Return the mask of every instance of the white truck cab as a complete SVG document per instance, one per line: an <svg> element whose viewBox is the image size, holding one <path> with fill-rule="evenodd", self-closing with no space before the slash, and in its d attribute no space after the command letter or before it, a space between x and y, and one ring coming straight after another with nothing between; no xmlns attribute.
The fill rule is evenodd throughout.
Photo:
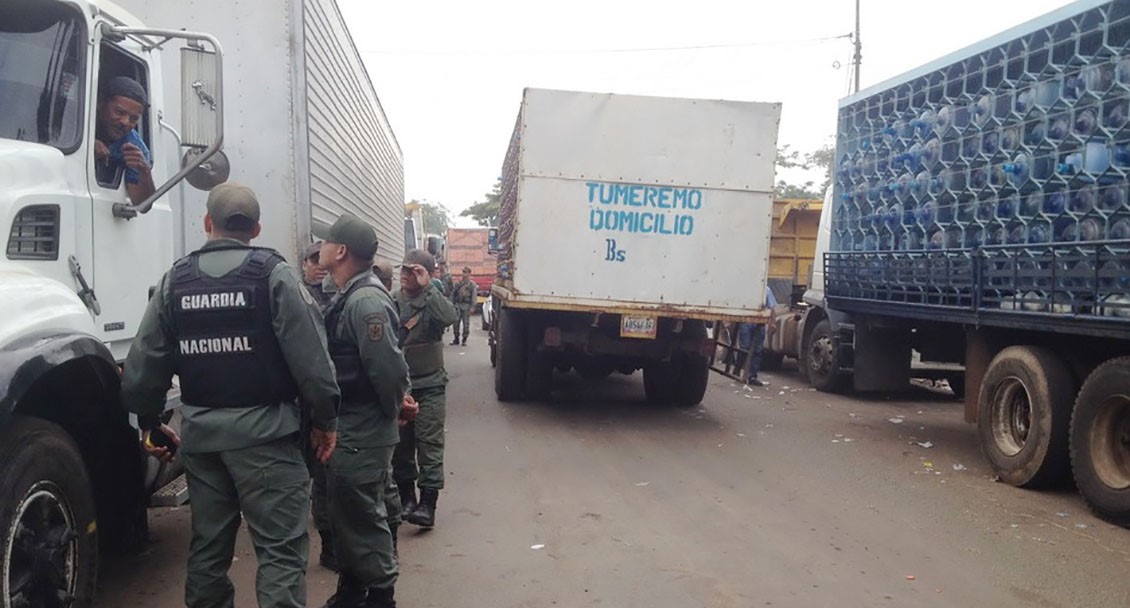
<svg viewBox="0 0 1130 608"><path fill-rule="evenodd" d="M147 496L158 473L149 468L137 445L138 433L118 403L119 367L139 326L150 290L170 264L179 244L174 211L179 203L179 184L185 179L208 186L223 181L221 61L220 45L210 35L149 28L112 3L95 0L8 0L0 5L0 228L4 248L0 256L0 574L0 606L88 606L93 600L98 548L134 550L145 541ZM143 201L130 201L121 171L95 171L100 86L115 76L130 76L146 90L149 103L135 130L151 152L155 191ZM182 99L165 99L161 55L180 52ZM175 127L163 121L169 104L180 105L181 124Z"/></svg>

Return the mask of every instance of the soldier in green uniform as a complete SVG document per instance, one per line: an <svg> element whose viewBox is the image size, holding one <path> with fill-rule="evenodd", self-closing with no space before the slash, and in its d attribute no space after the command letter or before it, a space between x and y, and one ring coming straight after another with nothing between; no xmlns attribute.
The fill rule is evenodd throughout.
<svg viewBox="0 0 1130 608"><path fill-rule="evenodd" d="M463 267L461 282L454 285L451 295L451 300L459 314L453 328L453 340L450 345L460 345L460 327L462 327L462 345L465 345L470 332L470 314L474 307L477 293L477 286L471 279L471 271L470 267Z"/></svg>
<svg viewBox="0 0 1130 608"><path fill-rule="evenodd" d="M395 608L394 591L398 570L385 496L393 450L399 439L398 420L408 387L408 369L394 334L399 321L390 295L371 270L378 243L374 228L348 213L319 235L324 241L319 260L339 290L324 314L330 351L342 391L338 449L328 463L327 474L330 515L339 570L338 588L324 608Z"/></svg>
<svg viewBox="0 0 1130 608"><path fill-rule="evenodd" d="M407 252L400 274L401 287L396 300L400 321L400 343L411 374L412 394L420 409L416 419L401 428L400 442L394 455L394 475L400 492L405 521L428 528L434 527L436 504L439 492L444 486L443 454L444 449L445 401L446 372L443 361L443 330L456 320L456 312L451 304L428 279L434 267L434 258L426 252L418 249ZM420 500L416 500L416 486L420 487Z"/></svg>
<svg viewBox="0 0 1130 608"><path fill-rule="evenodd" d="M191 505L192 535L187 568L185 602L189 608L233 607L235 590L228 575L241 518L247 524L259 562L256 586L259 607L306 607L306 571L308 552L309 477L300 448L300 413L296 398L311 410L311 437L317 459L325 463L335 448L339 394L320 316L296 271L277 252L248 245L260 232L260 206L251 189L231 183L214 187L208 198L204 225L209 241L199 250L176 262L154 291L125 364L121 395L125 407L137 415L147 452L161 459L172 459L172 448L160 447L162 437L178 445L185 466ZM159 422L173 375L180 380L183 444L172 430Z"/></svg>

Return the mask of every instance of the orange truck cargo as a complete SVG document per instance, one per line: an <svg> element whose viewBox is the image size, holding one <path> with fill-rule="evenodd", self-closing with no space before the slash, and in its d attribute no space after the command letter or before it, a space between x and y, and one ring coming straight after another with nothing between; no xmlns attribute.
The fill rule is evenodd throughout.
<svg viewBox="0 0 1130 608"><path fill-rule="evenodd" d="M457 282L464 267L470 267L472 280L477 284L477 306L485 301L495 277L497 268L496 256L488 252L488 228L449 228L447 232L446 245L446 259L449 271Z"/></svg>

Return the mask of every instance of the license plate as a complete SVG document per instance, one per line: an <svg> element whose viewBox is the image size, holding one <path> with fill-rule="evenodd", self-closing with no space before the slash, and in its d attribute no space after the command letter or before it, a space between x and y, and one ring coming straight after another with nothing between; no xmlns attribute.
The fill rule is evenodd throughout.
<svg viewBox="0 0 1130 608"><path fill-rule="evenodd" d="M657 328L657 317L635 316L622 316L620 333L621 337L629 338L652 339L656 338Z"/></svg>

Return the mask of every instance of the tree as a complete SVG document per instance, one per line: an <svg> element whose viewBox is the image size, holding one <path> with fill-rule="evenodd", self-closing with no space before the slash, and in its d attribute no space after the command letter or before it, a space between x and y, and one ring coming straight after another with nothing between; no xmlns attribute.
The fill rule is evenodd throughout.
<svg viewBox="0 0 1130 608"><path fill-rule="evenodd" d="M476 221L480 226L494 227L498 225L501 193L501 178L498 178L493 186L492 191L484 195L484 200L480 202L476 202L460 213L461 216L470 217Z"/></svg>
<svg viewBox="0 0 1130 608"><path fill-rule="evenodd" d="M833 162L835 152L833 143L829 143L812 152L804 153L791 149L787 144L778 149L776 163L778 169L800 169L808 171L820 171L823 179L819 187L815 186L815 180L809 180L800 185L788 183L784 180L779 180L774 189L774 196L778 198L793 198L822 199L831 183Z"/></svg>
<svg viewBox="0 0 1130 608"><path fill-rule="evenodd" d="M412 212L418 208L421 212L423 220L422 231L426 234L443 234L451 224L450 211L443 204L430 202L426 200L412 200L405 207L406 217L411 217Z"/></svg>

